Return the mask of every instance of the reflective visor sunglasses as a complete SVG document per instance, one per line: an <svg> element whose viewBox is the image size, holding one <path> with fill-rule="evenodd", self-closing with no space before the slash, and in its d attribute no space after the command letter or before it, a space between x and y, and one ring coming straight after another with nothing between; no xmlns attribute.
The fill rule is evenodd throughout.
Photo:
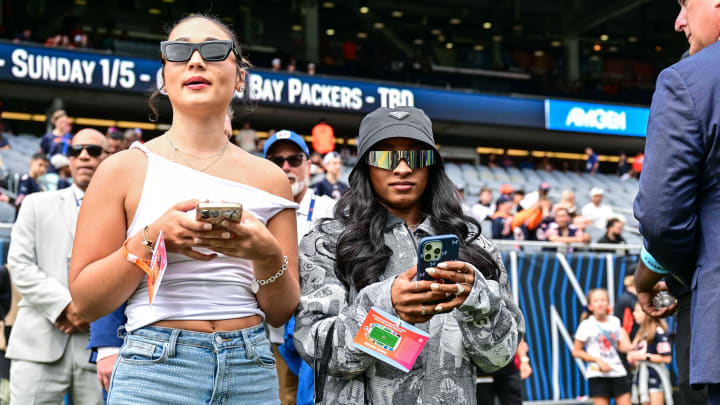
<svg viewBox="0 0 720 405"><path fill-rule="evenodd" d="M83 150L86 150L91 157L98 157L105 151L102 147L98 145L83 145L77 144L79 145L71 145L68 150L69 156L73 157L77 157L81 155Z"/></svg>
<svg viewBox="0 0 720 405"><path fill-rule="evenodd" d="M273 156L266 158L282 168L286 160L291 167L299 167L303 163L305 155L302 153L298 154L292 155L286 157L278 156Z"/></svg>
<svg viewBox="0 0 720 405"><path fill-rule="evenodd" d="M434 150L418 150L398 151L372 150L368 153L367 162L369 165L387 170L393 170L397 167L401 160L405 160L406 164L413 170L433 165L435 162Z"/></svg>
<svg viewBox="0 0 720 405"><path fill-rule="evenodd" d="M237 56L238 52L231 40L212 40L199 43L195 43L180 41L163 41L160 45L162 55L168 62L186 62L191 58L194 51L198 50L201 56L204 61L222 61L226 59L231 51Z"/></svg>

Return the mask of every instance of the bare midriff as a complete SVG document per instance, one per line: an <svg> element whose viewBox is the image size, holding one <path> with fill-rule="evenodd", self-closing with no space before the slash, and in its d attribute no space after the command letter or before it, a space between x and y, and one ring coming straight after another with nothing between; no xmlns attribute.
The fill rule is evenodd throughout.
<svg viewBox="0 0 720 405"><path fill-rule="evenodd" d="M223 320L167 320L156 322L152 326L164 327L209 333L225 331L230 331L248 328L262 324L262 318L258 315L253 315L247 317Z"/></svg>

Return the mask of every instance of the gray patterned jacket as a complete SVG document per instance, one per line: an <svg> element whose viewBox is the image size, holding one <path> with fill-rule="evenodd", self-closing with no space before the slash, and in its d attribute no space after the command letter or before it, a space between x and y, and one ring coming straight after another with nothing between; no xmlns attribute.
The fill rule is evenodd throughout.
<svg viewBox="0 0 720 405"><path fill-rule="evenodd" d="M305 236L300 245L300 269L301 301L296 313L295 340L296 349L308 364L313 365L315 357L320 358L328 329L334 322L333 347L324 394L325 404L360 404L364 403L402 405L407 404L475 404L476 365L486 372L492 372L506 365L513 357L525 330L524 320L510 293L507 274L496 247L482 236L475 242L490 253L502 270L499 282L486 280L476 269L474 285L464 304L451 312L434 316L429 322L414 325L429 333L430 338L410 372L405 373L353 347L352 342L370 308L375 306L397 317L391 301L391 287L395 277L417 263L416 252L417 238L433 234L429 219L425 220L413 234L402 219L389 215L385 230L385 243L394 253L381 280L358 291L347 291L336 276L334 247L344 227L337 219L317 227Z"/></svg>

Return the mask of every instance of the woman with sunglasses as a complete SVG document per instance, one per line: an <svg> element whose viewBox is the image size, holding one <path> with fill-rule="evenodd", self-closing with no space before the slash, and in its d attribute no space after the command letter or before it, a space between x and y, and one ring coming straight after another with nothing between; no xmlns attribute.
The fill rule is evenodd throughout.
<svg viewBox="0 0 720 405"><path fill-rule="evenodd" d="M317 390L323 389L324 403L423 404L475 404L476 366L489 373L506 365L513 357L524 332L524 321L510 294L507 274L496 248L480 234L480 224L462 213L452 181L447 177L433 138L431 122L421 109L401 107L393 109L381 108L363 118L358 137L359 160L350 175L350 190L337 202L334 219L319 223L303 240L300 247L301 302L296 313L295 345L302 357L319 372L324 350L327 354L327 381L321 373L316 379ZM371 307L376 307L429 333L430 338L409 373L397 369L354 347L353 341ZM442 263L427 273L444 282L416 281L417 241L424 236L454 234L460 239L459 261ZM428 303L447 299L451 300L434 305Z"/></svg>
<svg viewBox="0 0 720 405"><path fill-rule="evenodd" d="M238 42L230 29L215 18L196 15L179 20L161 45L163 84L173 110L172 124L167 133L143 145L135 143L131 149L112 156L98 169L80 210L69 280L72 297L83 318L89 322L105 315L127 302L124 341L110 381L108 404L254 403L279 404L277 373L263 321L278 327L290 318L299 301L295 207L286 175L272 162L253 156L230 143L223 130L225 114L235 91L242 90L247 63L240 58ZM241 221L215 224L197 221L194 210L199 201L238 202L243 204ZM150 305L147 277L149 263L161 232L168 252L168 266Z"/></svg>

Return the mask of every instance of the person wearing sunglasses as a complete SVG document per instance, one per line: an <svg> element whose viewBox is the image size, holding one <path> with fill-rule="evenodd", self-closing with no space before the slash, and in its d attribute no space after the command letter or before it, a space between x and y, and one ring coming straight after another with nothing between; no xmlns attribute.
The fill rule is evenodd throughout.
<svg viewBox="0 0 720 405"><path fill-rule="evenodd" d="M304 239L300 247L300 266L301 302L296 312L295 347L307 363L327 361L327 376L316 374L315 387L322 390L324 403L423 404L475 404L476 366L487 373L498 370L510 362L524 333L523 318L510 293L507 274L496 247L481 235L478 221L465 215L456 197L454 184L448 177L433 137L431 122L422 110L412 107L380 108L367 115L359 126L358 160L350 175L350 189L336 204L335 219L320 221ZM427 331L430 337L411 370L407 373L378 360L353 346L353 341L371 307L375 307ZM426 236L452 234L460 239L459 261L447 262L427 273L446 282L416 281L417 241ZM450 299L435 306L427 302Z"/></svg>
<svg viewBox="0 0 720 405"><path fill-rule="evenodd" d="M71 392L75 404L103 405L103 398L97 380L95 366L86 362L91 352L86 348L88 341L88 324L79 317L77 304L72 300L68 287L68 268L78 212L91 179L97 168L108 155L104 150L107 146L107 138L95 129L83 129L74 136L70 149L69 165L73 184L66 189L37 193L27 196L13 228L8 256L8 267L13 285L23 295L5 356L12 360L10 382L11 404L49 403L60 404L67 391ZM101 151L94 155L91 151Z"/></svg>
<svg viewBox="0 0 720 405"><path fill-rule="evenodd" d="M134 143L129 150L114 154L99 168L80 212L69 278L71 292L83 319L92 321L91 334L110 335L123 323L125 332L119 352L110 353L106 344L97 344L99 377L108 390L108 404L262 403L280 404L276 363L264 323L279 327L287 322L298 304L296 210L288 180L283 171L270 161L252 155L232 144L222 128L231 98L245 86L247 62L242 58L235 34L218 19L196 13L177 22L161 45L162 87L172 106L172 124L166 133L144 144ZM242 215L239 221L224 220L217 225L197 220L195 208L202 201L242 203ZM150 303L147 276L152 256L163 250L158 241L162 233L168 263L160 285Z"/></svg>
<svg viewBox="0 0 720 405"><path fill-rule="evenodd" d="M299 244L304 235L312 229L313 224L324 218L333 218L335 201L327 196L319 196L309 185L311 178L310 172L312 163L309 159L309 149L303 138L295 132L287 130L281 130L270 136L265 143L263 153L264 157L273 162L284 171L290 181L291 187L295 202L300 205L296 213ZM278 370L280 385L281 400L285 403L312 404L313 396L313 372L309 365L302 360L294 347L293 339L294 319L291 319L284 328L269 328L271 342L276 349L276 358L279 351L282 356L278 361Z"/></svg>

